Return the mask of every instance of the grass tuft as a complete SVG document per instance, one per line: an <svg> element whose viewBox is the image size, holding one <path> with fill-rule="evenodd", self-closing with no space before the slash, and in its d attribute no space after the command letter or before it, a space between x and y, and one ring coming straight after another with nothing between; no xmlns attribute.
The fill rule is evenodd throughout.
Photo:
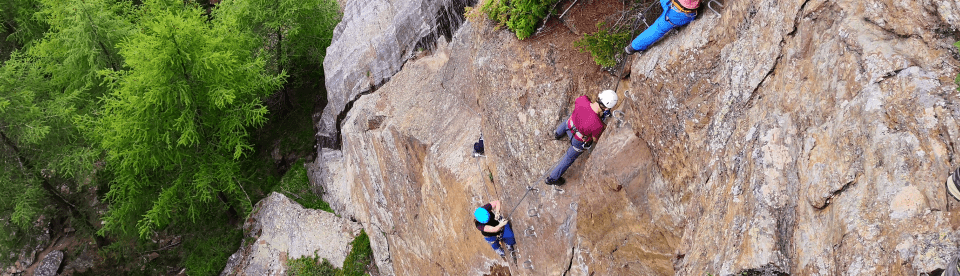
<svg viewBox="0 0 960 276"><path fill-rule="evenodd" d="M368 275L367 270L373 260L373 256L368 235L363 230L351 243L352 248L350 253L346 258L342 269L335 268L328 260L319 258L318 256L310 257L304 257L293 260L288 263L288 275L295 276L357 276Z"/></svg>

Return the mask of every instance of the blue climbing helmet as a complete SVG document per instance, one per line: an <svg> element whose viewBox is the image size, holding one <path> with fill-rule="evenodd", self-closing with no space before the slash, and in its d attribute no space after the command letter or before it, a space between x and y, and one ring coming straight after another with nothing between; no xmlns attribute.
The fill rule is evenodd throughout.
<svg viewBox="0 0 960 276"><path fill-rule="evenodd" d="M479 207L475 210L474 215L477 221L481 223L486 223L490 220L490 216L489 212L485 209L481 207Z"/></svg>

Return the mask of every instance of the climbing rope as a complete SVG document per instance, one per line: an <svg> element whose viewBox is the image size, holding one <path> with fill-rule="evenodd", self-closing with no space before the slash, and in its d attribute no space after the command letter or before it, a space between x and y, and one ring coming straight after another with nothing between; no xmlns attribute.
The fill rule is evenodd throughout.
<svg viewBox="0 0 960 276"><path fill-rule="evenodd" d="M508 215L504 217L508 219L506 220L510 220L512 217L512 215L527 196L529 192L534 190L539 191L539 189L531 186L528 186L526 191L523 196L517 203L514 207L508 214Z"/></svg>

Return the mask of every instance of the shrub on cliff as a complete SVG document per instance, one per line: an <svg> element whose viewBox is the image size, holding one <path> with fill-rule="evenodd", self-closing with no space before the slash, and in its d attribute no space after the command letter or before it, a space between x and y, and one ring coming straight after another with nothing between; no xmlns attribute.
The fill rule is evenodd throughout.
<svg viewBox="0 0 960 276"><path fill-rule="evenodd" d="M488 0L481 6L480 11L490 19L498 22L501 26L506 25L509 29L515 33L518 39L522 40L528 37L534 33L539 22L548 15L552 6L558 2L558 0Z"/></svg>
<svg viewBox="0 0 960 276"><path fill-rule="evenodd" d="M581 52L590 52L596 64L606 67L613 67L617 63L616 55L622 52L624 43L630 34L629 30L622 28L605 28L603 22L597 23L598 32L591 34L586 34L580 39L574 42L574 46Z"/></svg>

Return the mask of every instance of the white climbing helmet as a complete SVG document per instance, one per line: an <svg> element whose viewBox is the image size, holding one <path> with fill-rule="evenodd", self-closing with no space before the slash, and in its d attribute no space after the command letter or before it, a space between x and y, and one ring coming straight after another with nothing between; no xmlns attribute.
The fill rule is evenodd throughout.
<svg viewBox="0 0 960 276"><path fill-rule="evenodd" d="M618 102L618 96L616 92L612 90L605 90L601 92L598 94L599 101L603 106L607 108L611 108L615 107Z"/></svg>

